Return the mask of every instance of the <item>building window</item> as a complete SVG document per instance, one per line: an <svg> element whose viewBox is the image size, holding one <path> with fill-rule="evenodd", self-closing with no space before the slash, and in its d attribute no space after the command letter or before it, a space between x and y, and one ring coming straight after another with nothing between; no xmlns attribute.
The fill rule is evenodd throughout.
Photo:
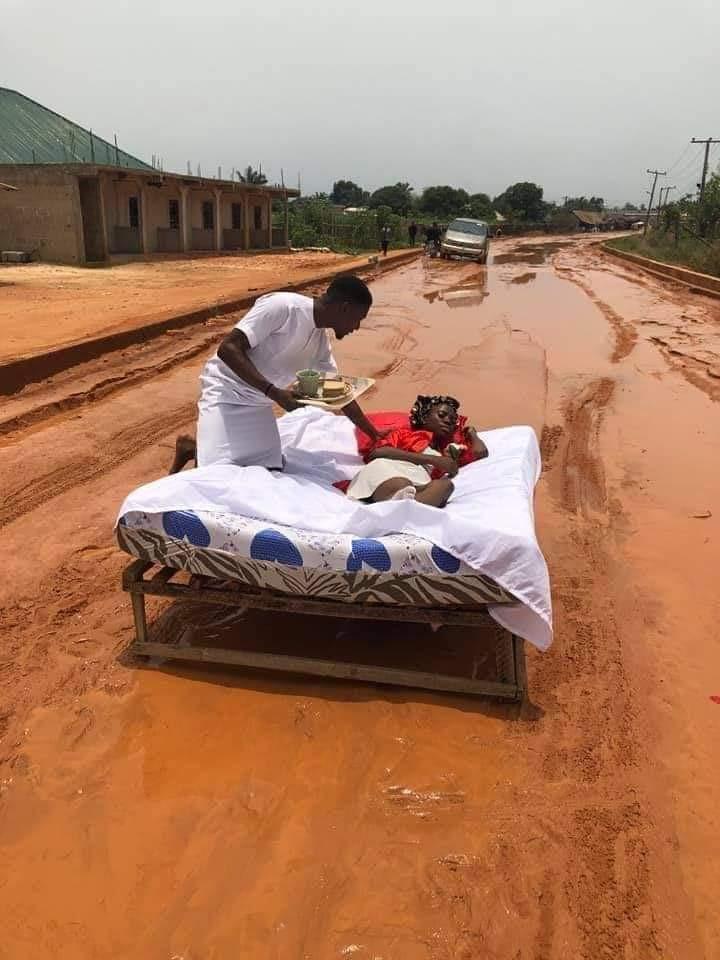
<svg viewBox="0 0 720 960"><path fill-rule="evenodd" d="M177 199L169 199L168 204L168 220L170 229L179 229L179 203Z"/></svg>
<svg viewBox="0 0 720 960"><path fill-rule="evenodd" d="M202 206L202 222L204 230L210 230L214 229L214 206L212 201L203 201Z"/></svg>
<svg viewBox="0 0 720 960"><path fill-rule="evenodd" d="M242 229L242 203L232 203L231 211L232 219L232 230L238 230Z"/></svg>
<svg viewBox="0 0 720 960"><path fill-rule="evenodd" d="M139 228L139 224L140 220L139 215L139 201L137 196L129 196L128 203L129 226L136 229Z"/></svg>
<svg viewBox="0 0 720 960"><path fill-rule="evenodd" d="M254 208L254 226L256 230L262 229L262 207L257 205Z"/></svg>

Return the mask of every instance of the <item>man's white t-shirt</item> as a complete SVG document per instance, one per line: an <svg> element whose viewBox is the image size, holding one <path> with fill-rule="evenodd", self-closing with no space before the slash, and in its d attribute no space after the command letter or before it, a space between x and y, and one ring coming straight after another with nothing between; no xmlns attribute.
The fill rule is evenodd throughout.
<svg viewBox="0 0 720 960"><path fill-rule="evenodd" d="M275 386L285 389L292 384L298 371L305 369L312 369L328 373L338 373L327 330L316 327L314 322L313 299L299 294L278 292L260 297L249 311L234 327L244 333L251 347L248 357L262 376ZM244 405L267 405L272 402L260 392L242 380L215 354L206 364L201 374L201 406L219 402Z"/></svg>

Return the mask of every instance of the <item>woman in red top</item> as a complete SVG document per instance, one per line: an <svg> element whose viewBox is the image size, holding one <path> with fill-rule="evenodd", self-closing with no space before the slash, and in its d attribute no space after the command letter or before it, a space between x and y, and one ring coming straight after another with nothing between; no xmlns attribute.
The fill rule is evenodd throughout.
<svg viewBox="0 0 720 960"><path fill-rule="evenodd" d="M453 491L452 479L462 465L487 456L488 450L474 428L467 426L466 417L458 417L459 403L455 398L444 396L418 396L410 414L410 428L396 430L379 440L366 458L366 464L352 480L347 490L347 496L366 502L377 502L393 499L414 499L429 506L444 507Z"/></svg>

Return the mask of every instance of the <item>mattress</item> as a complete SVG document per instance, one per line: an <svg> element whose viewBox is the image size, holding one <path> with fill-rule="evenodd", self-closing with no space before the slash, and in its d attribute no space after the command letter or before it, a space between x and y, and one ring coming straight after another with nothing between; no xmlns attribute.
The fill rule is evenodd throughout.
<svg viewBox="0 0 720 960"><path fill-rule="evenodd" d="M507 629L545 651L552 641L552 615L548 569L534 531L533 493L540 473L540 453L534 430L523 425L481 432L490 456L462 468L454 479L454 493L442 511L409 500L363 504L341 495L333 484L352 478L362 466L354 428L347 418L307 407L280 417L278 423L286 464L283 472L221 464L182 472L147 483L128 494L119 510L117 531L120 545L132 555L157 563L223 579L235 579L266 589L351 602L470 606L487 603L490 615Z"/></svg>
<svg viewBox="0 0 720 960"><path fill-rule="evenodd" d="M122 549L140 559L224 580L234 580L256 587L294 595L319 597L351 603L376 603L415 606L471 606L515 602L514 596L487 576L469 567L465 562L432 543L414 535L396 534L373 538L308 531L227 513L196 510L170 510L162 512L128 511L119 518L116 535Z"/></svg>

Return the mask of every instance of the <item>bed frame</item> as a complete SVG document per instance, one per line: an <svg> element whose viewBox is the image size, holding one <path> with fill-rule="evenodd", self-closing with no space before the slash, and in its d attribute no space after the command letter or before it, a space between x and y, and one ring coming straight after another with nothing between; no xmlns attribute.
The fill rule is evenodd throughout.
<svg viewBox="0 0 720 960"><path fill-rule="evenodd" d="M495 650L498 680L494 681L413 670L263 652L195 646L182 646L177 643L155 642L149 639L145 602L146 595L198 601L245 610L250 608L344 618L438 623L465 626L487 625L489 616L486 604L456 609L449 607L414 607L385 604L337 602L325 599L281 594L248 586L239 582L230 589L206 577L197 577L190 583L171 582L181 570L138 559L126 566L122 576L122 588L131 595L136 637L128 652L141 656L219 664L334 678L395 685L517 701L524 699L527 687L524 641L496 624L498 635ZM145 577L154 566L155 572Z"/></svg>

